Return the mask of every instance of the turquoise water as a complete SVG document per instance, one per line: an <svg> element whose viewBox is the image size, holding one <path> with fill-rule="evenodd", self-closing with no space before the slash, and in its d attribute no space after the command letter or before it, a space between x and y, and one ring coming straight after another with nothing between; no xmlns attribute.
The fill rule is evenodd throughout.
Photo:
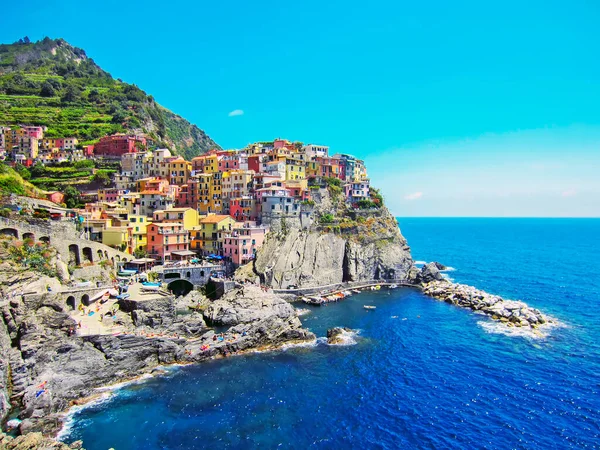
<svg viewBox="0 0 600 450"><path fill-rule="evenodd" d="M552 329L544 339L504 335L484 317L426 297L411 289L362 293L337 304L312 309L302 320L319 336L324 336L327 328L338 325L360 330L352 346L329 346L320 341L316 346L232 358L171 370L169 375L120 389L110 399L77 412L65 441L83 439L87 449L182 449L205 448L436 448L596 448L600 441L600 311L600 220L482 219L409 219L400 219L400 227L411 245L415 260L438 260L456 269L447 274L458 282L468 283L509 298L519 298L559 319L566 327ZM363 310L364 303L378 306L374 311Z"/></svg>

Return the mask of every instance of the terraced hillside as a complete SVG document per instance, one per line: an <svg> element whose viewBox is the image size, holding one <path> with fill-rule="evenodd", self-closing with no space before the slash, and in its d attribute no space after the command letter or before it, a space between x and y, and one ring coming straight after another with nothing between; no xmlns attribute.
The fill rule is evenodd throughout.
<svg viewBox="0 0 600 450"><path fill-rule="evenodd" d="M219 147L206 133L186 120L161 106L150 96L136 86L115 79L100 67L80 49L72 46L62 39L46 39L34 43L22 42L11 44L0 44L0 124L16 125L21 124L45 125L49 127L46 136L55 137L75 136L85 143L92 143L102 136L119 132L141 132L146 134L158 144L175 149L177 153L189 158Z"/></svg>

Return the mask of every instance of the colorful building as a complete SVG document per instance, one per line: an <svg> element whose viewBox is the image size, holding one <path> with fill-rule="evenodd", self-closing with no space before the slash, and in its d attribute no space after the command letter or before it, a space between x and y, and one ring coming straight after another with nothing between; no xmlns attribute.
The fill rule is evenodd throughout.
<svg viewBox="0 0 600 450"><path fill-rule="evenodd" d="M145 152L146 146L146 139L142 136L136 135L114 134L116 135L102 137L97 144L94 145L94 155L110 158L121 158L122 155L126 153L134 153L142 151Z"/></svg>
<svg viewBox="0 0 600 450"><path fill-rule="evenodd" d="M265 235L268 229L260 227L244 227L237 228L230 232L224 233L223 240L223 256L230 259L236 266L246 264L255 258L257 250L261 247L264 241Z"/></svg>
<svg viewBox="0 0 600 450"><path fill-rule="evenodd" d="M154 258L160 261L168 261L184 259L189 251L189 233L184 228L182 224L176 223L152 223L147 226L147 251L150 257Z"/></svg>

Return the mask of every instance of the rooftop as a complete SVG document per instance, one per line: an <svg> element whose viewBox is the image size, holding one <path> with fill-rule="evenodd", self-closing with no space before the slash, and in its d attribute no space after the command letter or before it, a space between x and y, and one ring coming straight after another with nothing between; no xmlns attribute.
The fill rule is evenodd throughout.
<svg viewBox="0 0 600 450"><path fill-rule="evenodd" d="M227 219L231 219L231 216L227 215L213 215L207 217L200 220L200 223L207 223L205 224L212 223L217 223Z"/></svg>

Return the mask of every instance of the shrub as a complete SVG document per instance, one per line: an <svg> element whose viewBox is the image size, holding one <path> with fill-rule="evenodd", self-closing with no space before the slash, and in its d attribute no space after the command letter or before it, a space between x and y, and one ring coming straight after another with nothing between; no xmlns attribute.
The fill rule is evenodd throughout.
<svg viewBox="0 0 600 450"><path fill-rule="evenodd" d="M319 220L321 224L330 224L334 222L334 216L331 214L325 214L321 216Z"/></svg>

